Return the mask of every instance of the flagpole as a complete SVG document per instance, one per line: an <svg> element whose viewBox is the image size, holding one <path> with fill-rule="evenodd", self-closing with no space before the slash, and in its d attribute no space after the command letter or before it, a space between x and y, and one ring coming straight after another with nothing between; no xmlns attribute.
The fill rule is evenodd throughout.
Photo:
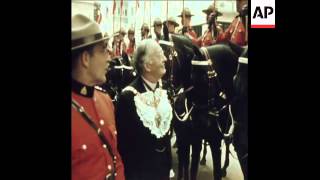
<svg viewBox="0 0 320 180"><path fill-rule="evenodd" d="M119 26L119 33L121 28L122 12L122 3L120 1L120 26L119 24L120 28ZM119 0L121 1L123 0Z"/></svg>
<svg viewBox="0 0 320 180"><path fill-rule="evenodd" d="M134 31L136 31L136 28L135 30L136 26L137 12L138 2L137 1L139 0L136 0L136 4L135 17L134 27Z"/></svg>
<svg viewBox="0 0 320 180"><path fill-rule="evenodd" d="M150 32L151 30L151 0L149 0L149 4L150 2L149 6L150 18ZM150 33L151 35L151 32Z"/></svg>
<svg viewBox="0 0 320 180"><path fill-rule="evenodd" d="M168 22L168 0L167 1L166 14L167 18L166 16L166 19Z"/></svg>
<svg viewBox="0 0 320 180"><path fill-rule="evenodd" d="M116 2L117 1L113 0L113 13L112 11L113 15L113 33L114 35L115 23L114 25L115 21L115 12Z"/></svg>
<svg viewBox="0 0 320 180"><path fill-rule="evenodd" d="M183 21L182 27L183 29L185 22L185 18L184 5L184 0L182 2L183 7L182 11L183 13L182 17L183 15L183 20L182 23Z"/></svg>
<svg viewBox="0 0 320 180"><path fill-rule="evenodd" d="M143 22L143 24L145 20L145 16L146 6L146 0L144 0L144 11Z"/></svg>

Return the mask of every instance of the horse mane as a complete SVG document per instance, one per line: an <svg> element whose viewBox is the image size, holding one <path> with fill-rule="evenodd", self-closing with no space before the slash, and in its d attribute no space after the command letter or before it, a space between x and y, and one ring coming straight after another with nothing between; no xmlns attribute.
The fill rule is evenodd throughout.
<svg viewBox="0 0 320 180"><path fill-rule="evenodd" d="M172 34L172 40L174 44L175 47L179 49L184 49L184 47L193 48L194 45L193 44L191 40L183 35L177 34Z"/></svg>
<svg viewBox="0 0 320 180"><path fill-rule="evenodd" d="M180 65L183 70L182 72L181 70L181 79L182 83L185 87L190 85L191 83L190 79L191 75L191 61L194 57L196 51L194 50L197 49L193 44L191 40L183 35L175 34L173 35L172 36L172 40L174 45L174 49L177 51L180 64Z"/></svg>

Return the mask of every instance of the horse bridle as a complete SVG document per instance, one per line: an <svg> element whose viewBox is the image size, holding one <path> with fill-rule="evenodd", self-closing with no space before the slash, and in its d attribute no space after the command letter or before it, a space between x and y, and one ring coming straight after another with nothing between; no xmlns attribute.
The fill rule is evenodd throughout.
<svg viewBox="0 0 320 180"><path fill-rule="evenodd" d="M173 60L174 60L173 56L177 57L177 53L174 47L174 46L173 42L169 41L159 40L159 44L161 44L169 46L169 50L168 57L170 69L169 77L168 81L169 87L169 91L173 92L172 93L172 97L170 97L172 101L171 101L174 106L174 104L178 98L180 96L185 94L193 89L193 86L191 86L185 90L182 87L176 94L174 90L173 77L173 71L174 65ZM189 110L187 100L186 98L184 102L185 113L178 115L178 114L174 108L174 114L178 120L183 122L186 121L191 114L192 111L194 107L194 104ZM181 64L178 57L176 60L177 60L178 65L182 65Z"/></svg>
<svg viewBox="0 0 320 180"><path fill-rule="evenodd" d="M173 56L176 57L177 57L177 52L175 51L173 42L169 41L159 40L159 44L165 45L169 47L168 50L168 59L170 68L169 75L168 79L167 79L169 86L170 90L174 90L173 77L173 60L174 60ZM178 57L177 60L178 64L180 64Z"/></svg>
<svg viewBox="0 0 320 180"><path fill-rule="evenodd" d="M209 55L209 53L206 47L202 47L201 46L200 51L207 61L192 60L192 65L208 66L208 70L207 72L208 78L208 82L209 90L213 85L213 79L216 78L220 91L221 89L221 84L218 79L217 76L218 75L213 66L214 59L213 61ZM213 110L209 110L208 114L215 117L218 117L220 112L229 106L229 113L231 120L231 125L228 132L226 133L223 132L219 122L218 123L217 118L215 118L218 126L218 128L221 134L223 134L224 138L225 139L231 137L232 133L233 135L234 127L234 121L231 110L231 106L230 102L226 102L228 103L225 105L220 109L212 111ZM220 97L224 99L226 99L226 97L225 93L221 91L219 94ZM212 100L213 99L210 99L209 98L208 103L209 105Z"/></svg>

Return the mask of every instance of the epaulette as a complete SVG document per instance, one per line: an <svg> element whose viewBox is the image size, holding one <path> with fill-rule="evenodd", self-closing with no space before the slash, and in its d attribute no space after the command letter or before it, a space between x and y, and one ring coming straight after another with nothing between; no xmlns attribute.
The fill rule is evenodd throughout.
<svg viewBox="0 0 320 180"><path fill-rule="evenodd" d="M134 95L138 94L138 92L135 88L131 86L129 86L125 87L122 91L122 92L129 91L133 92Z"/></svg>
<svg viewBox="0 0 320 180"><path fill-rule="evenodd" d="M104 93L107 93L107 91L99 86L94 86L95 89Z"/></svg>

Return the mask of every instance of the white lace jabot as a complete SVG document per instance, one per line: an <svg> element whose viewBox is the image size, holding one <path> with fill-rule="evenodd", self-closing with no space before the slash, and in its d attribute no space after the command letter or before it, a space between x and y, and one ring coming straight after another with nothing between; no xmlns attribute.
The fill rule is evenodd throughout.
<svg viewBox="0 0 320 180"><path fill-rule="evenodd" d="M128 86L123 90L129 90L135 93L134 100L135 104L137 113L140 119L144 126L150 130L151 134L155 135L158 139L162 137L169 131L172 118L172 108L167 95L167 91L160 88L156 88L155 92L149 91L142 93L137 92L137 90L130 86Z"/></svg>

